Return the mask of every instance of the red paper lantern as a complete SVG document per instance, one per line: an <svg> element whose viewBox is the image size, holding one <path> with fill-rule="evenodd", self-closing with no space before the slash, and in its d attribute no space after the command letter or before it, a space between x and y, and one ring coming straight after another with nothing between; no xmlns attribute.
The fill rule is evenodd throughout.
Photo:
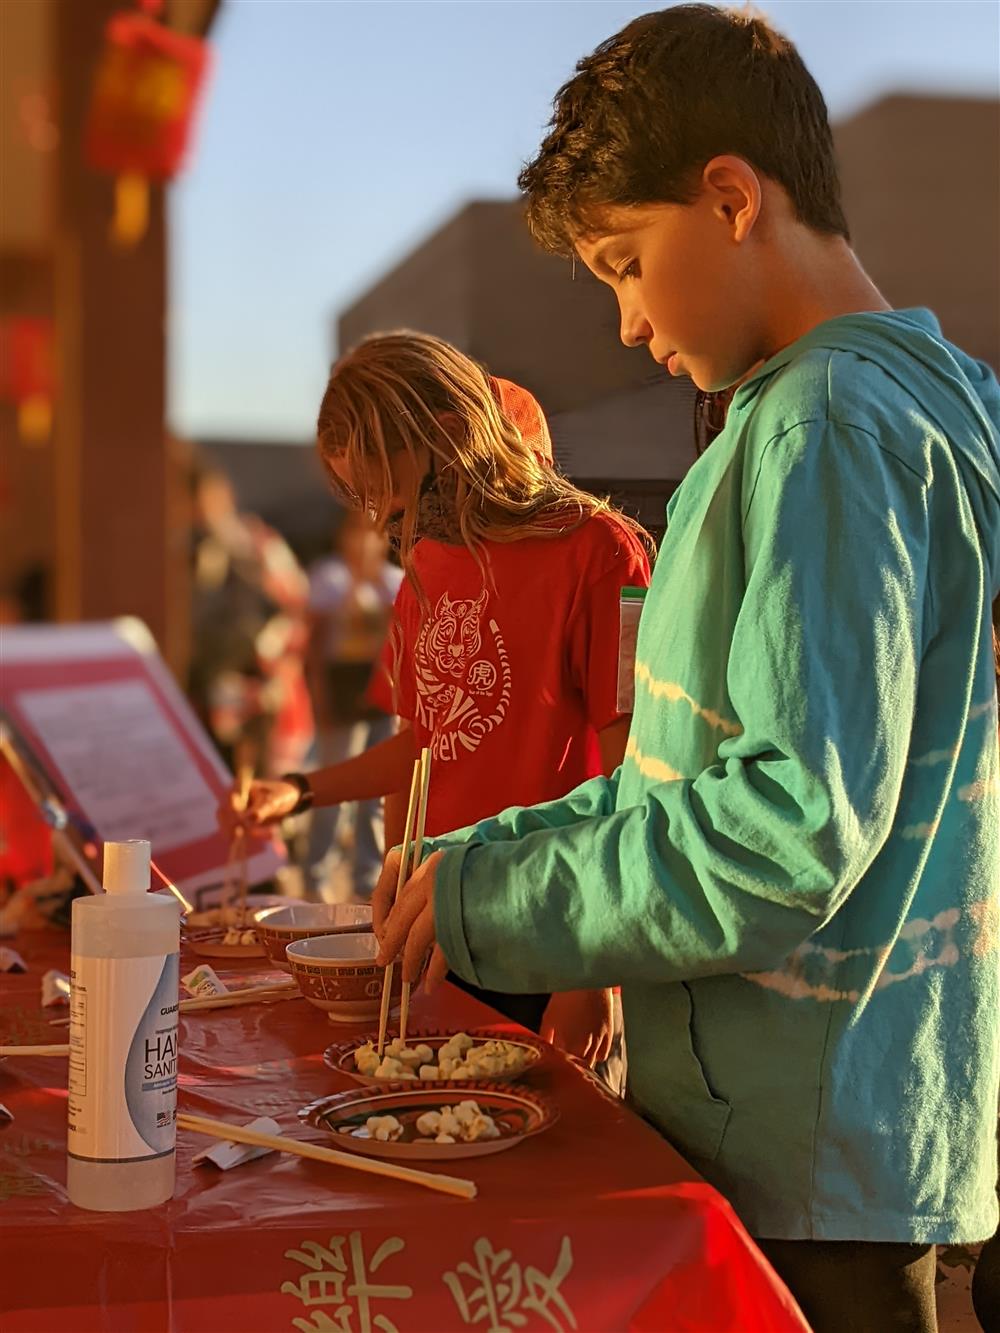
<svg viewBox="0 0 1000 1333"><path fill-rule="evenodd" d="M44 318L10 317L0 320L0 399L20 405L32 398L52 398L54 394L54 334L52 321Z"/></svg>
<svg viewBox="0 0 1000 1333"><path fill-rule="evenodd" d="M173 32L145 14L125 12L115 15L106 26L104 47L99 61L85 134L85 149L88 162L96 169L119 176L135 175L154 180L169 180L178 170L189 142L194 114L208 66L208 45L196 37Z"/></svg>

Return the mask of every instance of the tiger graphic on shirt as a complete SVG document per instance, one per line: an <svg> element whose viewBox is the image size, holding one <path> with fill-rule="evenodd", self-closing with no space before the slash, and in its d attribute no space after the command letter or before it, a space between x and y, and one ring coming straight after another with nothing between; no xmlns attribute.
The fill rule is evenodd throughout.
<svg viewBox="0 0 1000 1333"><path fill-rule="evenodd" d="M494 618L484 619L490 595L485 588L476 599L453 599L446 593L441 595L431 615L422 626L417 637L414 656L418 724L430 733L432 757L446 761L476 750L484 738L498 728L506 717L511 695L511 670L503 636Z"/></svg>

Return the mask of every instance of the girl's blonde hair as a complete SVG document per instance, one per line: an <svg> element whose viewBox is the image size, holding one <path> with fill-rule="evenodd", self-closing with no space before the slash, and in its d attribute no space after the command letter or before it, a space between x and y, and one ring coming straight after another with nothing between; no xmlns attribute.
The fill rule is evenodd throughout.
<svg viewBox="0 0 1000 1333"><path fill-rule="evenodd" d="M535 440L525 439L515 422L502 411L486 370L448 343L431 335L406 330L368 336L334 365L320 408L317 432L319 450L335 490L348 505L366 510L381 529L388 524L393 490L391 459L405 454L415 466L418 447L423 446L449 500L453 500L455 528L486 574L489 559L483 548L486 542L511 542L529 537L552 538L574 530L596 514L608 514L649 549L651 542L644 529L603 499L582 491L558 471ZM400 534L400 558L414 582L410 553L416 540L420 492L405 497ZM344 462L359 491L352 493L328 466L332 458Z"/></svg>

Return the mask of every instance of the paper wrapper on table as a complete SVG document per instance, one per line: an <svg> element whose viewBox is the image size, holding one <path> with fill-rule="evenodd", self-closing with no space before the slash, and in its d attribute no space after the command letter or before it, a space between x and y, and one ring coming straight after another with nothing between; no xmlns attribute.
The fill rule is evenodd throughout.
<svg viewBox="0 0 1000 1333"><path fill-rule="evenodd" d="M273 1153L273 1149L229 1141L217 1143L197 1154L192 1160L192 1166L198 1166L209 1162L224 1171ZM274 1136L280 1134L280 1127L276 1121L268 1117L261 1117L246 1123L245 1128Z"/></svg>
<svg viewBox="0 0 1000 1333"><path fill-rule="evenodd" d="M65 974L55 969L49 969L42 978L42 1007L51 1007L58 1004L69 1004L71 997L71 985L70 978Z"/></svg>
<svg viewBox="0 0 1000 1333"><path fill-rule="evenodd" d="M228 988L222 981L211 966L203 963L180 979L184 987L192 997L205 998L228 993Z"/></svg>

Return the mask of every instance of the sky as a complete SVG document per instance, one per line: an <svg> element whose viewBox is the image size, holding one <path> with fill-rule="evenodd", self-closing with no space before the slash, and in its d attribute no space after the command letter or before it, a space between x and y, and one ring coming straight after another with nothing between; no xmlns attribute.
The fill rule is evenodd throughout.
<svg viewBox="0 0 1000 1333"><path fill-rule="evenodd" d="M185 436L308 441L334 349L335 316L468 200L512 198L520 165L537 150L555 93L580 57L654 3L619 0L224 0L212 30L214 65L186 170L171 189L169 411L172 428ZM1000 9L995 0L775 0L760 7L795 41L826 96L833 120L844 117L887 91L933 91L998 96Z"/></svg>

